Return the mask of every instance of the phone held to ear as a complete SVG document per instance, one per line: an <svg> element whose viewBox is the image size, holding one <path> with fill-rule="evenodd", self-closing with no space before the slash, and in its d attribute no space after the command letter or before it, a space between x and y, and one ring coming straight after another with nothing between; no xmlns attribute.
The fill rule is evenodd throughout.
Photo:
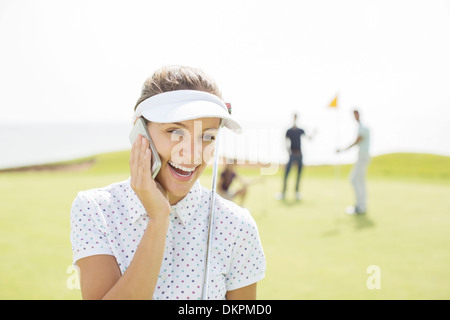
<svg viewBox="0 0 450 320"><path fill-rule="evenodd" d="M151 138L146 126L145 121L141 116L136 121L134 126L129 136L130 142L133 144L135 140L138 136L140 134L146 138L149 142L149 146L151 150L151 157L152 155L151 164L151 169L153 180L156 177L161 167L161 161L159 157L158 153Z"/></svg>

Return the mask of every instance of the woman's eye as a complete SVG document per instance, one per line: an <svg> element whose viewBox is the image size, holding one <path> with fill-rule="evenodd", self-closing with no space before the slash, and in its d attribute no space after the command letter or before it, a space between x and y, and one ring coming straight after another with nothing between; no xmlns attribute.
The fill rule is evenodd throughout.
<svg viewBox="0 0 450 320"><path fill-rule="evenodd" d="M214 141L216 138L214 134L210 134L206 133L203 136L203 141Z"/></svg>
<svg viewBox="0 0 450 320"><path fill-rule="evenodd" d="M167 131L169 132L169 133L173 135L184 136L184 134L183 130L179 129L172 129Z"/></svg>

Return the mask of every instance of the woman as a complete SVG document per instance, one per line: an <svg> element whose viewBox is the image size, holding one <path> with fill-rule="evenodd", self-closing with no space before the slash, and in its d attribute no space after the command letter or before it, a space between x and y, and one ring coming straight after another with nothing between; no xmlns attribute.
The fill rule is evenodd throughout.
<svg viewBox="0 0 450 320"><path fill-rule="evenodd" d="M232 200L236 198L240 198L239 204L243 207L247 191L247 184L236 172L234 168L234 163L231 164L227 163L223 172L221 173L218 185L218 191L220 195L224 198L228 200ZM231 191L230 188L232 184L237 178L242 186L235 191Z"/></svg>
<svg viewBox="0 0 450 320"><path fill-rule="evenodd" d="M79 269L82 295L84 299L200 299L205 261L211 191L201 186L198 181L213 153L215 139L221 126L237 130L241 127L228 113L216 83L200 70L187 67L174 66L158 69L144 84L141 96L136 104L134 118L146 118L147 128L161 159L161 168L154 180L150 171L151 153L148 140L139 135L131 148L129 179L103 188L79 192L72 206L71 225L71 237L74 259ZM265 260L256 225L248 211L217 196L216 200L209 269L208 299L256 299L256 283L264 277Z"/></svg>

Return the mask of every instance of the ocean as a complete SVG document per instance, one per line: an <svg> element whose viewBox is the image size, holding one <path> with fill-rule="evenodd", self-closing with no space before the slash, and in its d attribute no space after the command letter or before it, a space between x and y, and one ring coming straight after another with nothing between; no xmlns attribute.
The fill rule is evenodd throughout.
<svg viewBox="0 0 450 320"><path fill-rule="evenodd" d="M131 128L130 124L20 124L10 125L0 124L0 169L12 168L70 160L95 155L101 153L126 150L131 147L128 137ZM285 130L257 123L245 123L243 134L237 135L227 130L222 130L219 146L219 155L229 158L240 159L240 163L284 164L288 159L285 143ZM309 165L343 163L351 163L356 157L356 149L340 156L335 154L335 138L319 135L314 140L302 139L302 147L304 155L304 164Z"/></svg>
<svg viewBox="0 0 450 320"><path fill-rule="evenodd" d="M125 150L131 147L127 136L132 126L128 125L106 124L22 124L18 125L0 125L0 169L20 167L24 166L44 164L54 162L70 160L102 153L114 151Z"/></svg>

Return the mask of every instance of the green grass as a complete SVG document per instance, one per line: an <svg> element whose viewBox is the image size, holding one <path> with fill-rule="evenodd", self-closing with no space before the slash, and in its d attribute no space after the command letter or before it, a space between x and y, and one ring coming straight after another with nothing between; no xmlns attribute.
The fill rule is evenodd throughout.
<svg viewBox="0 0 450 320"><path fill-rule="evenodd" d="M250 186L246 204L257 222L267 261L267 275L258 285L258 298L263 299L450 299L450 196L450 158L430 155L408 154L393 154L375 157L370 165L368 185L370 210L365 217L346 216L344 212L346 206L354 203L352 190L347 179L350 166L306 167L302 178L303 201L294 202L292 191L285 203L275 200L273 195L281 189L282 171L273 176L266 176L263 181ZM70 227L69 219L71 203L79 190L103 186L128 178L128 151L96 156L96 163L89 169L79 172L21 172L0 174L0 254L2 258L0 265L0 299L80 299L80 291L68 289L66 283L72 275L66 271L73 261L69 237ZM366 271L369 265L379 266L381 273L381 289L368 289L366 283L369 276ZM259 176L259 170L254 168L239 168L239 172L250 179ZM207 169L201 180L208 187L211 180L211 170ZM289 183L292 188L294 183L292 174Z"/></svg>

